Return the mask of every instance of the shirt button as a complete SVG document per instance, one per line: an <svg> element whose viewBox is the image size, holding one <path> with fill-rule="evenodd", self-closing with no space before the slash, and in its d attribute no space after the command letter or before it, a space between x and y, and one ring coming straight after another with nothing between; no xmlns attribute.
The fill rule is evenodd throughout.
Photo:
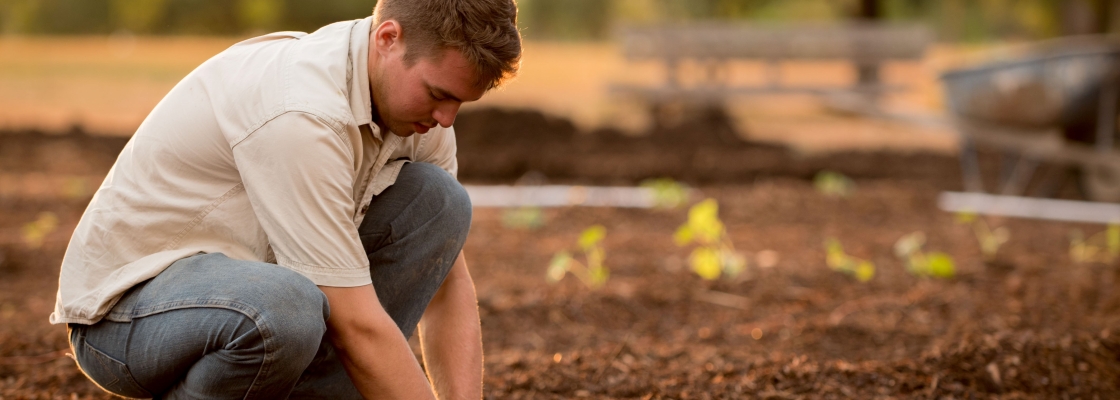
<svg viewBox="0 0 1120 400"><path fill-rule="evenodd" d="M365 205L361 208L360 213L361 214L363 215L367 213L369 208L369 204Z"/></svg>

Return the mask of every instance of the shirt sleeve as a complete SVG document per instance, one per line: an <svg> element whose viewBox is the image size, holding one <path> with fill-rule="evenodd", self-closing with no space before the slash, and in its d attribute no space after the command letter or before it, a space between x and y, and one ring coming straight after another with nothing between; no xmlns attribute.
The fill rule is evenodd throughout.
<svg viewBox="0 0 1120 400"><path fill-rule="evenodd" d="M441 129L429 138L427 142L420 146L417 156L419 162L423 162L435 164L451 174L452 176L457 178L458 167L457 160L457 149L454 126L443 129Z"/></svg>
<svg viewBox="0 0 1120 400"><path fill-rule="evenodd" d="M233 147L234 159L255 215L264 229L279 265L301 273L318 285L348 287L371 284L368 260L362 247L352 218L355 206L352 194L355 174L352 138L314 115L298 112L288 112L268 122Z"/></svg>

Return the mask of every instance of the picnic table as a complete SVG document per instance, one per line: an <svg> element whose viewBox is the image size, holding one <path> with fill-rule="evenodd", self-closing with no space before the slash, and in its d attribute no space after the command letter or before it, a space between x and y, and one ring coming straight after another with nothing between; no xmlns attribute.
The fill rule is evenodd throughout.
<svg viewBox="0 0 1120 400"><path fill-rule="evenodd" d="M727 23L694 23L625 27L618 32L623 55L630 62L655 62L664 65L665 73L659 84L643 85L616 83L609 90L617 96L634 98L647 104L656 122L662 107L670 103L685 103L719 107L732 97L789 94L805 94L831 98L859 99L873 106L882 94L906 89L902 86L886 84L880 79L879 70L884 63L900 60L915 60L921 58L932 37L928 29L917 25L889 24L863 21L828 25L783 25ZM820 85L784 85L780 68L783 62L796 60L840 60L850 62L856 70L857 79L846 87ZM733 62L755 61L766 63L765 83L761 85L742 85L729 82L726 71ZM699 81L686 84L680 67L687 62L702 64L705 72Z"/></svg>

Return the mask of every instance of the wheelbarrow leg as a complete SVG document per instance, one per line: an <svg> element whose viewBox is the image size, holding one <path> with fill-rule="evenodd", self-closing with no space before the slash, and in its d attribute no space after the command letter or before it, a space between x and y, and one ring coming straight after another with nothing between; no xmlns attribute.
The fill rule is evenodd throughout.
<svg viewBox="0 0 1120 400"><path fill-rule="evenodd" d="M1118 90L1116 82L1107 82L1101 91L1097 121L1095 146L1098 151L1107 152L1112 151L1114 143L1117 124L1117 112Z"/></svg>
<svg viewBox="0 0 1120 400"><path fill-rule="evenodd" d="M1120 164L1114 163L1084 163L1081 167L1081 181L1083 190L1089 199L1095 201L1120 202ZM1116 80L1109 80L1104 86L1101 92L1099 107L1095 142L1094 146L1097 151L1104 154L1116 152L1114 149L1117 125L1118 86Z"/></svg>
<svg viewBox="0 0 1120 400"><path fill-rule="evenodd" d="M1037 160L1025 154L1020 154L1012 152L1005 152L1003 157L1001 194L1006 195L1023 195L1027 186L1030 182L1033 175L1039 164Z"/></svg>

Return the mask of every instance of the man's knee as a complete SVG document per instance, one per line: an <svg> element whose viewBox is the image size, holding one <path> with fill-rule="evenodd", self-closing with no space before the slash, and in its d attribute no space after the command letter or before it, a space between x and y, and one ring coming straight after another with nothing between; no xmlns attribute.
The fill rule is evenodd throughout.
<svg viewBox="0 0 1120 400"><path fill-rule="evenodd" d="M326 331L326 321L329 316L329 305L325 296L317 286L307 278L293 271L277 266L269 275L269 279L263 279L253 290L257 296L257 301L252 307L260 314L256 316L258 327L265 338L274 338L283 346L292 346L294 351L314 353Z"/></svg>
<svg viewBox="0 0 1120 400"><path fill-rule="evenodd" d="M405 165L398 176L397 185L416 186L417 190L416 196L413 200L424 209L432 211L432 218L436 218L443 229L448 229L465 234L469 228L472 215L472 205L468 194L461 184L449 173L436 165L428 163L410 163Z"/></svg>

